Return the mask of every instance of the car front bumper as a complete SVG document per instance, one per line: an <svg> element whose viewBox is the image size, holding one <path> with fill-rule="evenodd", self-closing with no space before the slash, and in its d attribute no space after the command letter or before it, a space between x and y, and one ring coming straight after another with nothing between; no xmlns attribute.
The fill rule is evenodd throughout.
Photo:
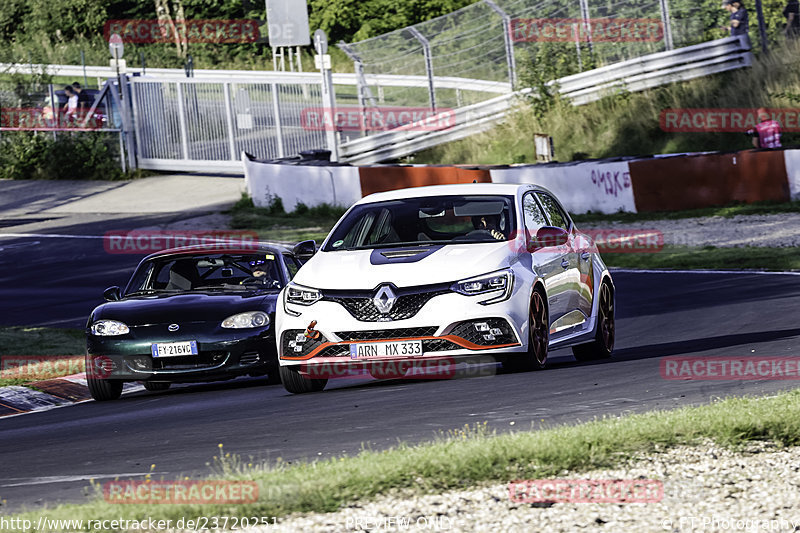
<svg viewBox="0 0 800 533"><path fill-rule="evenodd" d="M180 334L155 333L147 330L156 326L133 327L130 334L113 337L87 335L87 372L96 377L129 381L147 380L177 382L197 382L222 380L248 374L259 375L277 367L274 349L275 341L271 327L255 329L239 330L223 329L215 325L216 330L200 324L193 324L189 327L183 327ZM197 343L197 354L171 357L152 357L152 347L153 343L171 343L191 340Z"/></svg>
<svg viewBox="0 0 800 533"><path fill-rule="evenodd" d="M487 305L478 303L487 299L486 295L470 296L449 292L433 296L410 318L398 320L370 321L360 320L342 304L336 301L321 300L309 306L288 305L289 313L284 309L281 301L276 316L278 353L280 366L300 365L305 368L315 365L338 364L361 364L378 361L416 360L448 358L457 360L474 358L476 354L497 354L519 352L527 349L527 297L519 298L513 296L505 301ZM351 354L351 344L421 340L423 353L419 355L370 357L368 361Z"/></svg>

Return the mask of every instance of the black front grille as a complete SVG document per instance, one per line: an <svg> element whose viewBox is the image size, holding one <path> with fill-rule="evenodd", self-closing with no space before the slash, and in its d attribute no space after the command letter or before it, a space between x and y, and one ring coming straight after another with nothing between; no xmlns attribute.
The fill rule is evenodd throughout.
<svg viewBox="0 0 800 533"><path fill-rule="evenodd" d="M451 292L449 288L440 285L421 288L398 289L395 291L397 298L390 312L384 314L378 310L373 301L377 289L368 293L362 292L361 294L349 293L342 291L326 291L323 296L323 300L334 302L340 304L357 320L367 322L373 322L408 319L416 315L425 304L434 297Z"/></svg>
<svg viewBox="0 0 800 533"><path fill-rule="evenodd" d="M391 339L399 339L415 337L433 336L437 329L436 325L431 327L401 328L380 330L354 331L337 332L336 335L344 341L361 341Z"/></svg>
<svg viewBox="0 0 800 533"><path fill-rule="evenodd" d="M224 362L228 356L228 352L220 351L201 351L197 354L175 357L162 357L152 358L152 368L155 370L186 370L207 368L217 366Z"/></svg>
<svg viewBox="0 0 800 533"><path fill-rule="evenodd" d="M511 326L505 319L497 318L489 318L462 322L452 328L450 335L457 336L467 341L479 346L492 346L506 344L516 344L517 340ZM480 332L479 328L485 330ZM486 325L485 329L482 325Z"/></svg>
<svg viewBox="0 0 800 533"><path fill-rule="evenodd" d="M350 357L350 349L348 344L340 344L338 345L334 345L328 346L322 349L316 357Z"/></svg>
<svg viewBox="0 0 800 533"><path fill-rule="evenodd" d="M317 339L311 339L304 336L306 330L298 329L286 330L283 334L282 339L283 357L301 357L308 354L321 344L327 341L321 333ZM297 341L298 335L303 338L303 342L299 343ZM300 345L300 350L295 349Z"/></svg>
<svg viewBox="0 0 800 533"><path fill-rule="evenodd" d="M257 363L260 359L260 354L257 352L247 352L242 354L239 361L241 365L248 365Z"/></svg>
<svg viewBox="0 0 800 533"><path fill-rule="evenodd" d="M427 339L422 341L423 343L423 353L443 351L454 350L460 349L461 347L449 340L445 339Z"/></svg>

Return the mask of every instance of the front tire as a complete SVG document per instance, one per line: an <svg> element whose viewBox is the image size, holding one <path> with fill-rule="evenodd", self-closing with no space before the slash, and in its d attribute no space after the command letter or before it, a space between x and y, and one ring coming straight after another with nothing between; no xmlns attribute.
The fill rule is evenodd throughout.
<svg viewBox="0 0 800 533"><path fill-rule="evenodd" d="M529 336L527 353L508 355L503 364L504 368L511 372L522 372L545 369L549 346L549 315L543 294L541 290L537 289L533 292L529 309Z"/></svg>
<svg viewBox="0 0 800 533"><path fill-rule="evenodd" d="M120 380L100 379L89 377L87 375L87 384L92 398L96 401L109 401L118 399L121 396L123 388L123 382Z"/></svg>
<svg viewBox="0 0 800 533"><path fill-rule="evenodd" d="M327 383L328 379L324 378L320 379L307 378L299 373L297 369L287 366L281 366L279 369L280 377L284 387L289 393L298 394L322 391Z"/></svg>
<svg viewBox="0 0 800 533"><path fill-rule="evenodd" d="M598 311L598 321L596 329L595 340L589 343L572 347L573 354L576 360L582 362L606 359L610 357L614 348L615 336L615 320L614 297L610 283L603 281L600 288Z"/></svg>

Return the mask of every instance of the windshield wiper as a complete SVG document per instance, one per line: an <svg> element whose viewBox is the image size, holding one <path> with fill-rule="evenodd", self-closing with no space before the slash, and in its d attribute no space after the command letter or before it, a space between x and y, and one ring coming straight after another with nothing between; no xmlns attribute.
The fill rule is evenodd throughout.
<svg viewBox="0 0 800 533"><path fill-rule="evenodd" d="M176 290L158 289L141 289L127 294L124 296L132 296L146 294L167 293L176 292Z"/></svg>
<svg viewBox="0 0 800 533"><path fill-rule="evenodd" d="M387 243L378 243L371 245L364 245L356 247L346 248L343 250L362 250L375 249L394 248L417 247L428 247L437 245L448 241L415 241L413 242Z"/></svg>

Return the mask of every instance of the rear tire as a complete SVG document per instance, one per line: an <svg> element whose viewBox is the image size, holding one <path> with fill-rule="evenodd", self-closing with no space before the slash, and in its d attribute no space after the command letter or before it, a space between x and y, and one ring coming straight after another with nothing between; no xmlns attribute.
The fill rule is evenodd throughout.
<svg viewBox="0 0 800 533"><path fill-rule="evenodd" d="M549 315L543 294L539 288L533 292L529 309L529 336L527 352L518 354L507 355L503 363L504 369L511 372L524 372L544 369L546 365L549 345Z"/></svg>
<svg viewBox="0 0 800 533"><path fill-rule="evenodd" d="M327 383L327 378L319 379L307 378L301 375L295 368L287 366L281 366L279 369L280 378L285 389L290 393L297 394L322 391Z"/></svg>
<svg viewBox="0 0 800 533"><path fill-rule="evenodd" d="M155 392L164 391L169 389L172 383L166 382L144 382L144 388L148 391Z"/></svg>
<svg viewBox="0 0 800 533"><path fill-rule="evenodd" d="M118 399L121 395L123 388L123 382L119 380L100 379L92 378L87 376L87 384L92 398L96 401L109 401Z"/></svg>
<svg viewBox="0 0 800 533"><path fill-rule="evenodd" d="M582 362L606 359L610 357L614 348L615 334L614 301L613 290L607 281L603 281L600 288L597 323L595 338L592 342L572 347L573 354L576 360Z"/></svg>

